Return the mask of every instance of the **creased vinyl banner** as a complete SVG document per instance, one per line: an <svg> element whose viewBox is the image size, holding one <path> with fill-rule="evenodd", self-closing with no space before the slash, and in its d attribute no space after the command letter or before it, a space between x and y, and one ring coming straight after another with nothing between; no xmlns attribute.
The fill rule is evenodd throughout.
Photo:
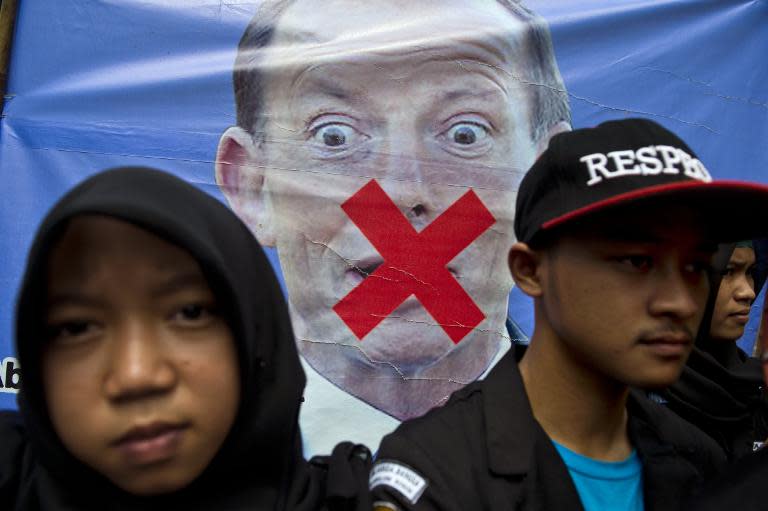
<svg viewBox="0 0 768 511"><path fill-rule="evenodd" d="M222 1L204 0L24 0L19 7L0 147L4 196L0 204L0 407L14 407L14 393L22 384L12 341L13 304L28 247L38 222L55 199L89 175L111 166L150 165L179 175L229 204L268 249L288 293L297 342L309 380L301 416L306 454L326 453L341 439L377 446L381 436L405 420L444 402L453 391L482 376L516 339L524 340L532 325L531 303L515 290L506 267L516 192L522 176L555 133L627 116L650 117L681 135L715 176L768 182L768 68L763 64L768 43L767 2L593 1L435 0ZM755 313L742 345L750 350L761 314Z"/></svg>

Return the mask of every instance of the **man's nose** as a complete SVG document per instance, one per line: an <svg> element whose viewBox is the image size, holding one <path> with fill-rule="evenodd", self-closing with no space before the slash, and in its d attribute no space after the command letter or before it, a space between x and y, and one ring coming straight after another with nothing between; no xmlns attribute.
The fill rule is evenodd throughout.
<svg viewBox="0 0 768 511"><path fill-rule="evenodd" d="M433 221L436 215L435 197L431 195L430 187L423 182L397 181L392 180L390 181L381 183L382 187L398 208L405 216L415 229L419 231Z"/></svg>
<svg viewBox="0 0 768 511"><path fill-rule="evenodd" d="M668 264L666 268L660 268L657 272L654 291L649 304L650 313L655 316L666 316L678 320L685 320L694 317L704 302L707 291L707 287L692 282L692 276L687 274L685 269L675 265ZM707 278L700 275L701 279Z"/></svg>
<svg viewBox="0 0 768 511"><path fill-rule="evenodd" d="M176 374L170 357L162 345L161 336L155 327L137 321L115 328L109 340L111 344L108 350L104 388L106 396L114 402L130 401L163 394L172 388L176 382Z"/></svg>
<svg viewBox="0 0 768 511"><path fill-rule="evenodd" d="M436 207L435 187L440 185L429 183L431 162L419 156L417 149L412 147L407 151L391 151L383 155L383 164L386 170L380 181L381 186L392 200L418 231L429 224L435 217Z"/></svg>

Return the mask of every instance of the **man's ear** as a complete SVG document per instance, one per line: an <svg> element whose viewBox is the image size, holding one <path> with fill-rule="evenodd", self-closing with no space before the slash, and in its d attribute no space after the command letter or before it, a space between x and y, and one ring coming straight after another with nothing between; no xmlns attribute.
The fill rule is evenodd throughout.
<svg viewBox="0 0 768 511"><path fill-rule="evenodd" d="M541 296L542 292L542 285L540 277L539 267L542 261L542 254L532 249L525 243L517 242L511 247L508 257L508 263L511 274L516 286L527 295L534 298Z"/></svg>
<svg viewBox="0 0 768 511"><path fill-rule="evenodd" d="M264 188L266 163L263 150L255 144L251 135L240 127L235 126L227 129L219 141L215 165L215 174L216 182L232 208L249 227L263 246L275 247L275 239L268 201Z"/></svg>
<svg viewBox="0 0 768 511"><path fill-rule="evenodd" d="M568 122L560 121L550 127L546 134L540 138L536 144L536 159L547 149L550 139L554 136L560 133L571 131L572 127Z"/></svg>

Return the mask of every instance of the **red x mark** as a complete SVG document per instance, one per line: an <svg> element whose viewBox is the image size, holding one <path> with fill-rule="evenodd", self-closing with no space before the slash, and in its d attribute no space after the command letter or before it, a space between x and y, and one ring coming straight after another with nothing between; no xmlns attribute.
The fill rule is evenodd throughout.
<svg viewBox="0 0 768 511"><path fill-rule="evenodd" d="M356 335L361 340L404 301L413 294L456 344L486 317L445 266L493 224L496 220L473 191L469 190L421 232L417 232L396 205L375 180L371 180L340 206L378 251L384 260L381 265L332 308Z"/></svg>

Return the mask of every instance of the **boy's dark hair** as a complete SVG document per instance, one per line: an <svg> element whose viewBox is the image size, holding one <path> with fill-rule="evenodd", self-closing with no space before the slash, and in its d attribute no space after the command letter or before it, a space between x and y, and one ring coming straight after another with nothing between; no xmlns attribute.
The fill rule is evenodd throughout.
<svg viewBox="0 0 768 511"><path fill-rule="evenodd" d="M527 70L528 76L514 78L535 86L532 94L531 137L535 141L546 135L550 128L562 120L570 124L571 119L567 93L557 66L550 33L546 21L523 5L520 0L497 0L504 8L524 22L528 29L524 35L523 52L529 62L522 68ZM264 75L258 64L260 51L270 44L278 19L295 0L266 0L261 3L246 29L240 41L233 74L234 91L238 125L255 137L261 137L264 131L265 109L263 93Z"/></svg>

